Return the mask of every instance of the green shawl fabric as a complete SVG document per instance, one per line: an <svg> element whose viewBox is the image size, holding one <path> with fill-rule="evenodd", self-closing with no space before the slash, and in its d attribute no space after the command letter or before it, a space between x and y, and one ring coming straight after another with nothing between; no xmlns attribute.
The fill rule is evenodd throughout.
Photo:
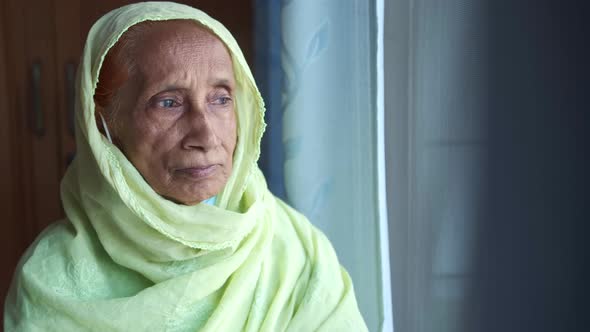
<svg viewBox="0 0 590 332"><path fill-rule="evenodd" d="M264 130L264 105L251 73L235 40L222 25L199 10L179 4L154 2L129 5L110 12L99 20L90 31L78 71L76 113L77 155L62 181L61 193L66 219L56 223L43 232L23 257L17 269L10 292L5 302L5 331L354 331L366 331L366 326L359 312L350 278L340 265L329 241L307 219L271 194L256 163L260 152L260 140ZM129 27L142 20L190 19L206 26L226 44L232 56L237 85L235 100L238 123L238 142L234 155L234 172L214 205L183 206L164 199L153 190L120 151L99 133L95 122L93 96L104 56Z"/></svg>

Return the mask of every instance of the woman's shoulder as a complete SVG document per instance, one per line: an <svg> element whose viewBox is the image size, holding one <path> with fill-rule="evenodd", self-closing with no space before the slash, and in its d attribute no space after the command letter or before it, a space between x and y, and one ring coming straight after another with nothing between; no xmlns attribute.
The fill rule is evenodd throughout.
<svg viewBox="0 0 590 332"><path fill-rule="evenodd" d="M78 228L66 219L53 224L43 231L23 255L17 268L5 303L4 312L5 329L10 331L53 330L47 326L61 325L74 327L68 330L83 330L75 318L74 312L91 314L93 300L123 297L134 294L144 288L144 280L139 276L130 273L113 262L101 246L95 233Z"/></svg>
<svg viewBox="0 0 590 332"><path fill-rule="evenodd" d="M64 270L67 264L66 257L73 239L75 238L76 234L74 227L66 220L60 220L49 225L46 229L41 232L21 257L15 271L10 291L27 286L38 285L52 286L57 276L50 271Z"/></svg>
<svg viewBox="0 0 590 332"><path fill-rule="evenodd" d="M17 271L22 269L25 265L30 264L31 261L44 260L59 253L64 251L68 244L75 236L75 229L65 218L51 224L39 234L33 242L29 246L21 258L17 267Z"/></svg>
<svg viewBox="0 0 590 332"><path fill-rule="evenodd" d="M51 224L43 231L36 238L21 257L14 273L12 283L5 301L4 314L4 327L8 330L24 330L22 326L25 313L35 314L43 310L44 306L30 305L43 300L39 296L38 290L54 291L56 285L55 276L52 272L62 262L62 254L66 249L68 244L75 235L74 228L64 219Z"/></svg>

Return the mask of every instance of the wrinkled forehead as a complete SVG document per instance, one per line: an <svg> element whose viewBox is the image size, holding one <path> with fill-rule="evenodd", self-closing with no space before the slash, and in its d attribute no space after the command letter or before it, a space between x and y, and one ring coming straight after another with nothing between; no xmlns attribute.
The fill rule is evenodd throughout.
<svg viewBox="0 0 590 332"><path fill-rule="evenodd" d="M133 39L136 43L150 47L154 50L160 47L164 47L171 49L174 45L189 44L202 47L214 45L225 46L222 40L209 29L193 20L166 20L164 21L144 21L131 26L122 36L119 40L129 39Z"/></svg>
<svg viewBox="0 0 590 332"><path fill-rule="evenodd" d="M173 42L182 41L188 39L198 43L200 41L204 43L211 42L217 42L222 43L219 37L212 31L198 22L193 20L165 20L163 21L144 21L132 26L130 29L139 26L145 26L149 29L151 26L152 39L157 38L160 36L165 36L163 40L169 40Z"/></svg>
<svg viewBox="0 0 590 332"><path fill-rule="evenodd" d="M169 20L167 21L144 21L130 27L121 37L115 45L115 50L125 47L129 51L122 56L126 56L140 60L151 56L188 58L194 57L198 54L203 55L210 55L213 61L212 65L231 65L231 58L230 51L222 40L210 30L195 21L189 20Z"/></svg>
<svg viewBox="0 0 590 332"><path fill-rule="evenodd" d="M144 77L162 76L171 71L179 72L197 70L210 72L217 76L222 76L227 80L234 81L232 58L226 45L211 31L195 22L175 20L140 24L130 29L127 36L123 36L119 42L128 47L131 54L128 54Z"/></svg>

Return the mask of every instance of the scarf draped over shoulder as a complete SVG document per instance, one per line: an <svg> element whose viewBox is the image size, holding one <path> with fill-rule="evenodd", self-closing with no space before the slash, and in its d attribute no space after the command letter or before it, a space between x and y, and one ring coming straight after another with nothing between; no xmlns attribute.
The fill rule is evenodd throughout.
<svg viewBox="0 0 590 332"><path fill-rule="evenodd" d="M359 312L350 278L340 265L329 241L307 219L271 194L257 165L261 138L264 131L264 105L250 70L235 40L223 25L199 10L183 5L164 2L147 2L125 6L110 12L97 21L89 33L77 75L76 108L76 132L77 154L61 183L61 196L66 218L53 224L40 235L20 260L5 304L4 321L5 331L365 331L366 326ZM238 140L234 154L233 172L214 204L180 205L159 196L117 147L113 145L98 131L95 118L94 92L105 55L128 28L142 21L160 21L174 19L191 20L207 28L225 43L232 58L236 82L235 102L238 127Z"/></svg>

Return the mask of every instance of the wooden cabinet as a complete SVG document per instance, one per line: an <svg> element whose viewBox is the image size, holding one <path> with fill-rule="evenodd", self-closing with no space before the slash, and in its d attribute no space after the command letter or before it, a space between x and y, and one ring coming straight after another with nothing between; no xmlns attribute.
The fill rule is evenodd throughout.
<svg viewBox="0 0 590 332"><path fill-rule="evenodd" d="M2 268L0 274L0 295L3 301L15 267L24 250L47 225L64 217L58 192L60 181L75 152L75 143L73 129L73 107L75 72L87 33L96 20L110 10L135 1L112 0L91 1L73 0L57 0L35 1L5 0L0 3L0 152L2 159L0 166L0 209L2 216L0 231L0 254L2 258ZM224 23L237 39L248 61L252 64L253 28L253 1L212 0L190 1L179 1L203 10Z"/></svg>

